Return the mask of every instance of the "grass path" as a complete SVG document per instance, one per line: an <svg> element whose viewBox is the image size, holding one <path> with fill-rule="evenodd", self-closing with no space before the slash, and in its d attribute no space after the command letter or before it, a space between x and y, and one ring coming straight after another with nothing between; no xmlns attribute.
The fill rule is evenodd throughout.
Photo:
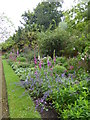
<svg viewBox="0 0 90 120"><path fill-rule="evenodd" d="M33 102L28 94L28 93L25 92L24 88L20 87L17 83L19 83L19 79L18 76L16 76L14 72L11 67L10 67L6 61L7 60L3 60L3 65L5 77L7 88L8 99L9 109L10 118L41 118L40 114L36 111L35 112L35 107L34 102Z"/></svg>
<svg viewBox="0 0 90 120"><path fill-rule="evenodd" d="M1 56L1 51L0 54L0 120L1 120L2 116L2 69Z"/></svg>

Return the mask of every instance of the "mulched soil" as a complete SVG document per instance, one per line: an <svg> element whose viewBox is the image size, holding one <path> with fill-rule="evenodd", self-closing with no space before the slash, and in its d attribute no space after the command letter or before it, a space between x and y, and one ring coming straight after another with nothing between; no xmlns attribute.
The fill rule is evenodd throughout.
<svg viewBox="0 0 90 120"><path fill-rule="evenodd" d="M42 120L61 120L57 117L58 115L54 109L54 108L51 107L47 104L46 108L48 108L48 111L44 110L41 112L41 107L39 107L41 106L37 107L37 110L41 115Z"/></svg>

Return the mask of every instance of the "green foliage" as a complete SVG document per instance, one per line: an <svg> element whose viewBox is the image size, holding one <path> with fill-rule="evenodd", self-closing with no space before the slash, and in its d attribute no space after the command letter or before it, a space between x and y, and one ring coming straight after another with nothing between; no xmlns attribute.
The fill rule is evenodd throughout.
<svg viewBox="0 0 90 120"><path fill-rule="evenodd" d="M66 57L56 57L56 64L62 63L62 64L66 62Z"/></svg>
<svg viewBox="0 0 90 120"><path fill-rule="evenodd" d="M24 58L25 56L27 60L30 64L32 60L33 62L34 56L35 55L37 59L38 55L38 50L37 49L33 49L28 48L24 49L24 53L23 51L24 55Z"/></svg>
<svg viewBox="0 0 90 120"><path fill-rule="evenodd" d="M67 109L63 110L62 115L63 119L68 119L66 118L71 119L81 119L85 120L89 119L88 110L89 110L88 107L88 100L84 99L85 98L80 96L78 100L77 98L77 102L76 100L75 103L71 105L68 104L68 105ZM86 93L85 92L85 94L86 94Z"/></svg>
<svg viewBox="0 0 90 120"><path fill-rule="evenodd" d="M9 54L7 53L4 54L4 55L7 60L9 58Z"/></svg>
<svg viewBox="0 0 90 120"><path fill-rule="evenodd" d="M16 75L18 75L21 81L22 79L24 81L26 78L30 70L30 68L25 68L27 69L20 67L22 68L17 68L15 71Z"/></svg>
<svg viewBox="0 0 90 120"><path fill-rule="evenodd" d="M53 54L54 49L55 51L57 56L61 56L59 55L64 54L64 50L67 45L68 40L69 36L67 32L63 30L62 30L59 28L56 29L52 31L49 30L45 32L38 33L38 42L41 53L42 54L46 55L44 56L50 55L52 58Z"/></svg>
<svg viewBox="0 0 90 120"><path fill-rule="evenodd" d="M47 66L47 57L46 57L42 58L42 59L44 66L48 67ZM49 55L48 57L48 60L51 61L52 61L52 59Z"/></svg>
<svg viewBox="0 0 90 120"><path fill-rule="evenodd" d="M34 104L27 92L25 92L24 88L19 85L19 77L16 75L15 74L11 67L7 64L6 60L3 60L3 64L5 77L7 88L8 100L9 110L10 118L32 118L36 119L34 118L38 119L38 118L40 119L41 118L40 114L36 111L35 110L35 106Z"/></svg>
<svg viewBox="0 0 90 120"><path fill-rule="evenodd" d="M60 75L66 71L67 69L63 66L55 65L53 69L53 73L56 73Z"/></svg>
<svg viewBox="0 0 90 120"><path fill-rule="evenodd" d="M21 57L19 55L16 59L18 60L16 61L25 62L26 62L26 58L25 57Z"/></svg>
<svg viewBox="0 0 90 120"><path fill-rule="evenodd" d="M19 67L25 68L30 66L29 65L29 64L24 62L21 62L17 65L19 69Z"/></svg>
<svg viewBox="0 0 90 120"><path fill-rule="evenodd" d="M4 41L6 42L1 44L2 48L2 52L6 51L11 49L15 43L15 41L11 39L13 38L12 37L8 38L8 40Z"/></svg>
<svg viewBox="0 0 90 120"><path fill-rule="evenodd" d="M62 7L62 3L60 2L42 2L38 4L36 8L35 8L33 13L30 13L30 11L26 12L22 15L23 18L26 23L25 27L26 25L29 29L33 29L34 24L35 25L37 29L37 30L41 31L43 29L45 30L49 28L50 24L51 25L51 29L55 29L55 26L59 26L58 25L61 20L62 15L63 17L61 9L59 9L61 10L57 9ZM27 26L30 24L30 27Z"/></svg>
<svg viewBox="0 0 90 120"><path fill-rule="evenodd" d="M88 91L87 84L85 80L81 82L76 82L78 81L73 82L73 84L69 82L69 86L68 84L68 80L67 80L63 82L65 83L63 84L62 84L61 88L59 88L60 93L59 91L58 93L58 91L54 89L53 92L52 96L53 102L54 105L58 112L62 113L61 117L63 118L61 119L75 119L79 118L86 119L89 117L88 112L88 99L87 101ZM65 87L66 86L68 87Z"/></svg>

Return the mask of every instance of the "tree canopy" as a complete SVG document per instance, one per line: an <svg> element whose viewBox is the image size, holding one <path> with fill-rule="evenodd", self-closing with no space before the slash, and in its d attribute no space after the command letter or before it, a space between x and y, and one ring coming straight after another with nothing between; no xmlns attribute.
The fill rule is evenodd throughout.
<svg viewBox="0 0 90 120"><path fill-rule="evenodd" d="M38 29L44 28L45 30L49 28L51 24L53 25L54 23L53 29L55 28L55 24L57 27L60 21L61 21L61 17L63 16L61 8L62 8L62 3L60 2L42 2L41 4L40 2L34 10L35 11L31 13L30 11L24 13L22 16L26 24L24 25L28 24L26 25L30 28L29 26L33 27L34 26L35 28L35 24Z"/></svg>

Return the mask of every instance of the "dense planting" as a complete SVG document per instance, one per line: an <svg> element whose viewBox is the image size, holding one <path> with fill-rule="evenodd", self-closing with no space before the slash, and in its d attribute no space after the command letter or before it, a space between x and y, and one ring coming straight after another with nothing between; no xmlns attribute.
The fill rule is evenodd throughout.
<svg viewBox="0 0 90 120"><path fill-rule="evenodd" d="M9 109L10 120L11 119L15 118L13 119L23 118L21 119L26 118L34 118L38 119L38 118L40 119L41 118L40 114L36 111L35 110L35 106L34 104L27 92L25 92L24 88L20 85L19 81L19 77L16 75L12 69L8 64L6 60L3 60L3 64L5 77L7 88L8 101Z"/></svg>
<svg viewBox="0 0 90 120"><path fill-rule="evenodd" d="M19 77L20 81L34 101L36 105L36 109L41 108L41 114L44 109L48 112L48 107L53 108L57 112L58 116L61 120L66 119L74 120L78 119L85 120L89 119L89 105L88 101L90 88L89 89L90 81L89 83L90 77L89 79L90 67L90 31L88 28L88 22L90 25L90 19L87 15L89 5L90 7L90 3L85 2L81 2L75 6L70 10L62 12L61 9L62 3L50 2L41 2L32 13L30 11L26 12L22 15L24 22L24 28L19 27L15 34L11 37L4 43L2 44L3 58L6 59L8 63ZM61 21L61 16L63 16L63 21ZM5 53L3 52L8 51ZM60 9L57 8L60 7Z"/></svg>
<svg viewBox="0 0 90 120"><path fill-rule="evenodd" d="M8 61L11 66L15 72L20 78L21 81L24 81L23 84L26 90L27 89L28 90L28 94L32 97L36 104L36 108L39 108L37 107L41 106L41 113L43 110L44 109L48 111L47 106L52 107L57 111L59 117L63 119L67 118L70 119L75 119L79 118L84 119L88 119L88 92L89 94L88 85L89 76L88 73L80 66L78 66L78 65L80 61L76 61L79 59L75 58L68 59L65 57L55 57L55 54L53 54L53 59L50 57L49 56L44 58L39 59L40 57L39 55L38 60L34 55L34 58L30 65L24 67L23 64L29 64L27 63L18 61L17 59L20 55L19 53L17 57L17 53L10 53L9 57L10 56ZM15 58L16 59L13 59L13 55ZM32 64L33 61L33 66Z"/></svg>

